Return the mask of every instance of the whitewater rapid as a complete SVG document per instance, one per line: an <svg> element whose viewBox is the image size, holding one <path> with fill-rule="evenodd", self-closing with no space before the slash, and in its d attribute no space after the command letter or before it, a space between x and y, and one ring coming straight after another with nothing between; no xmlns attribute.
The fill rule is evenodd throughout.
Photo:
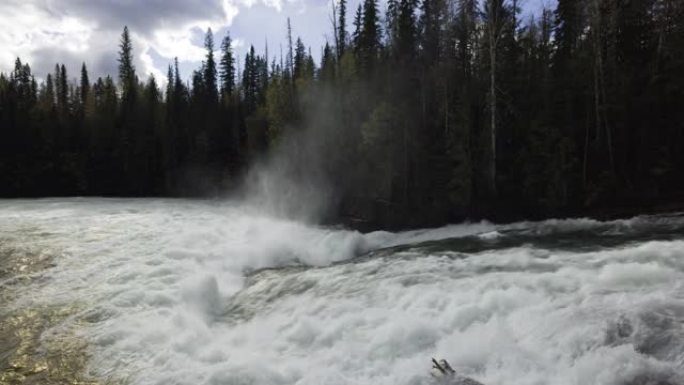
<svg viewBox="0 0 684 385"><path fill-rule="evenodd" d="M499 225L481 222L399 233L379 232L364 234L349 230L317 227L261 215L258 211L227 202L175 200L49 199L0 201L0 248L53 255L52 264L21 286L17 275L0 278L0 290L19 287L19 293L8 306L12 309L60 304L78 306L78 312L44 334L49 337L70 325L78 325L78 335L88 341L88 375L98 378L135 384L364 384L429 384L430 357L446 358L456 370L485 384L546 384L684 384L684 217L678 215L642 217L611 222L577 219Z"/></svg>

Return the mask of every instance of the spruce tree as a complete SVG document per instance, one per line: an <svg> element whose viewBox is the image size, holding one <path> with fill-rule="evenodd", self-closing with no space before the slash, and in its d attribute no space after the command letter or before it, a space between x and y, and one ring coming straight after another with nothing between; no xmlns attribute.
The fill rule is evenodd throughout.
<svg viewBox="0 0 684 385"><path fill-rule="evenodd" d="M122 103L126 106L132 106L135 100L136 96L137 81L133 61L133 49L128 27L125 26L121 36L118 63L119 61L119 81L121 86L122 96Z"/></svg>
<svg viewBox="0 0 684 385"><path fill-rule="evenodd" d="M319 77L322 81L329 82L333 80L335 75L335 62L336 64L335 55L327 41L323 50L321 61L321 65L319 73Z"/></svg>
<svg viewBox="0 0 684 385"><path fill-rule="evenodd" d="M224 38L221 45L220 71L221 93L222 100L228 100L232 94L235 86L235 60L233 55L232 42L229 33Z"/></svg>
<svg viewBox="0 0 684 385"><path fill-rule="evenodd" d="M377 4L377 0L364 0L363 5L363 14L361 24L361 30L359 38L359 51L362 67L367 74L374 68L380 46L380 40L381 34Z"/></svg>
<svg viewBox="0 0 684 385"><path fill-rule="evenodd" d="M362 23L362 17L363 13L361 4L359 4L356 10L353 25L354 25L354 29L352 37L352 42L355 50L357 53L361 45Z"/></svg>
<svg viewBox="0 0 684 385"><path fill-rule="evenodd" d="M582 2L575 0L559 0L555 12L555 23L554 40L557 51L556 57L558 61L567 61L573 54L576 48L583 29L583 19L586 23L586 17L583 17L583 6Z"/></svg>
<svg viewBox="0 0 684 385"><path fill-rule="evenodd" d="M168 65L167 74L167 82L165 96L166 103L170 105L173 99L174 91L175 80L174 77L173 69L171 65ZM168 108L167 110L172 110L172 108Z"/></svg>
<svg viewBox="0 0 684 385"><path fill-rule="evenodd" d="M46 82L44 98L44 104L47 111L53 110L55 105L55 97L54 84L52 76L49 72L46 78Z"/></svg>
<svg viewBox="0 0 684 385"><path fill-rule="evenodd" d="M294 64L294 78L299 79L303 77L305 73L305 68L307 56L306 55L306 48L303 43L299 36L296 41L295 47Z"/></svg>
<svg viewBox="0 0 684 385"><path fill-rule="evenodd" d="M346 8L347 0L340 0L338 13L338 19L337 26L338 30L336 31L337 35L337 55L338 61L342 57L346 49L347 36L346 25Z"/></svg>
<svg viewBox="0 0 684 385"><path fill-rule="evenodd" d="M174 81L175 79L174 88L174 101L178 106L182 102L185 97L185 85L184 85L180 75L179 64L178 58L176 56L174 59Z"/></svg>
<svg viewBox="0 0 684 385"><path fill-rule="evenodd" d="M69 89L68 84L68 80L66 68L63 63L59 68L59 75L58 84L59 82L58 91L58 108L63 118L66 118L69 112L69 100L68 95Z"/></svg>
<svg viewBox="0 0 684 385"><path fill-rule="evenodd" d="M217 75L217 68L214 56L214 48L213 33L210 27L206 32L204 46L206 50L206 58L203 76L207 102L210 106L215 104L218 100Z"/></svg>
<svg viewBox="0 0 684 385"><path fill-rule="evenodd" d="M87 70L85 62L83 62L81 70L80 89L81 105L84 107L87 103L90 91L90 84Z"/></svg>
<svg viewBox="0 0 684 385"><path fill-rule="evenodd" d="M420 22L422 55L426 64L432 63L439 58L442 38L441 30L443 22L442 17L443 8L441 0L422 0L421 6L422 10Z"/></svg>
<svg viewBox="0 0 684 385"><path fill-rule="evenodd" d="M415 16L416 0L400 0L399 5L399 11L396 25L397 31L396 42L394 42L396 54L401 60L413 60L417 46L416 42L417 32Z"/></svg>

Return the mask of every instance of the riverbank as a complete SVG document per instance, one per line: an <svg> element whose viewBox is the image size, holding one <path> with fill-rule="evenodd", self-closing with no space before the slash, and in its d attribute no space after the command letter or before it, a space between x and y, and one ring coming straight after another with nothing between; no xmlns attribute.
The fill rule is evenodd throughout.
<svg viewBox="0 0 684 385"><path fill-rule="evenodd" d="M433 228L455 223L482 221L489 221L495 223L509 223L523 221L536 221L555 218L589 218L602 221L629 218L644 215L651 215L684 212L684 195L661 200L650 203L635 201L631 202L625 201L610 205L599 205L550 210L543 210L527 207L504 205L481 205L449 212L412 207L405 208L386 202L367 202L362 205L349 205L342 208L343 213L326 224L341 224L349 228L364 232L380 230L395 231L408 230L418 228Z"/></svg>
<svg viewBox="0 0 684 385"><path fill-rule="evenodd" d="M0 385L104 385L112 383L98 381L90 378L87 373L87 343L83 338L78 336L75 327L80 324L69 321L78 313L78 305L37 305L26 299L25 293L35 285L47 280L44 272L54 266L57 253L46 251L40 247L40 238L48 235L35 228L19 228L14 231L4 231L0 239ZM35 241L28 243L20 243L16 241L19 237Z"/></svg>

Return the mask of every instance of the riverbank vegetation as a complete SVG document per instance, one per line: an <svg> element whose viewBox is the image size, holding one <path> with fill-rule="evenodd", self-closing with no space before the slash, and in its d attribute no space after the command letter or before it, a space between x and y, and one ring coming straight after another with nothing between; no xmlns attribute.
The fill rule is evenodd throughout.
<svg viewBox="0 0 684 385"><path fill-rule="evenodd" d="M17 59L14 72L0 75L0 196L108 195L125 196L166 195L181 196L211 194L235 187L251 164L285 141L291 147L288 162L295 180L314 168L336 192L331 215L381 223L414 225L458 219L470 215L552 215L559 212L625 205L644 205L681 199L684 183L684 2L673 0L558 0L556 9L541 9L536 17L522 14L517 0L390 0L381 12L376 0L364 0L358 9L348 10L345 0L331 6L332 38L322 50L322 58L313 58L303 40L294 37L287 21L285 53L277 57L257 54L253 47L238 66L229 36L215 43L210 29L205 37L206 59L187 82L179 76L178 62L170 63L164 89L154 77L141 78L133 65L131 34L125 28L119 43L119 76L91 79L84 62L78 82L64 65L57 64L52 74L33 74L29 64Z"/></svg>

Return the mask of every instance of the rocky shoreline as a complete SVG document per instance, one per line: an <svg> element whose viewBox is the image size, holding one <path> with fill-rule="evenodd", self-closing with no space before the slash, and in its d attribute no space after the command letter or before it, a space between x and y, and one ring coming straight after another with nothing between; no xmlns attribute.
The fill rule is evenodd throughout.
<svg viewBox="0 0 684 385"><path fill-rule="evenodd" d="M42 271L54 266L54 255L35 250L16 248L9 238L0 238L0 384L5 385L104 385L113 383L100 381L90 378L87 373L87 342L76 335L75 328L79 323L68 325L64 322L78 312L78 306L49 306L20 303L20 293L30 290L30 285L43 278Z"/></svg>

